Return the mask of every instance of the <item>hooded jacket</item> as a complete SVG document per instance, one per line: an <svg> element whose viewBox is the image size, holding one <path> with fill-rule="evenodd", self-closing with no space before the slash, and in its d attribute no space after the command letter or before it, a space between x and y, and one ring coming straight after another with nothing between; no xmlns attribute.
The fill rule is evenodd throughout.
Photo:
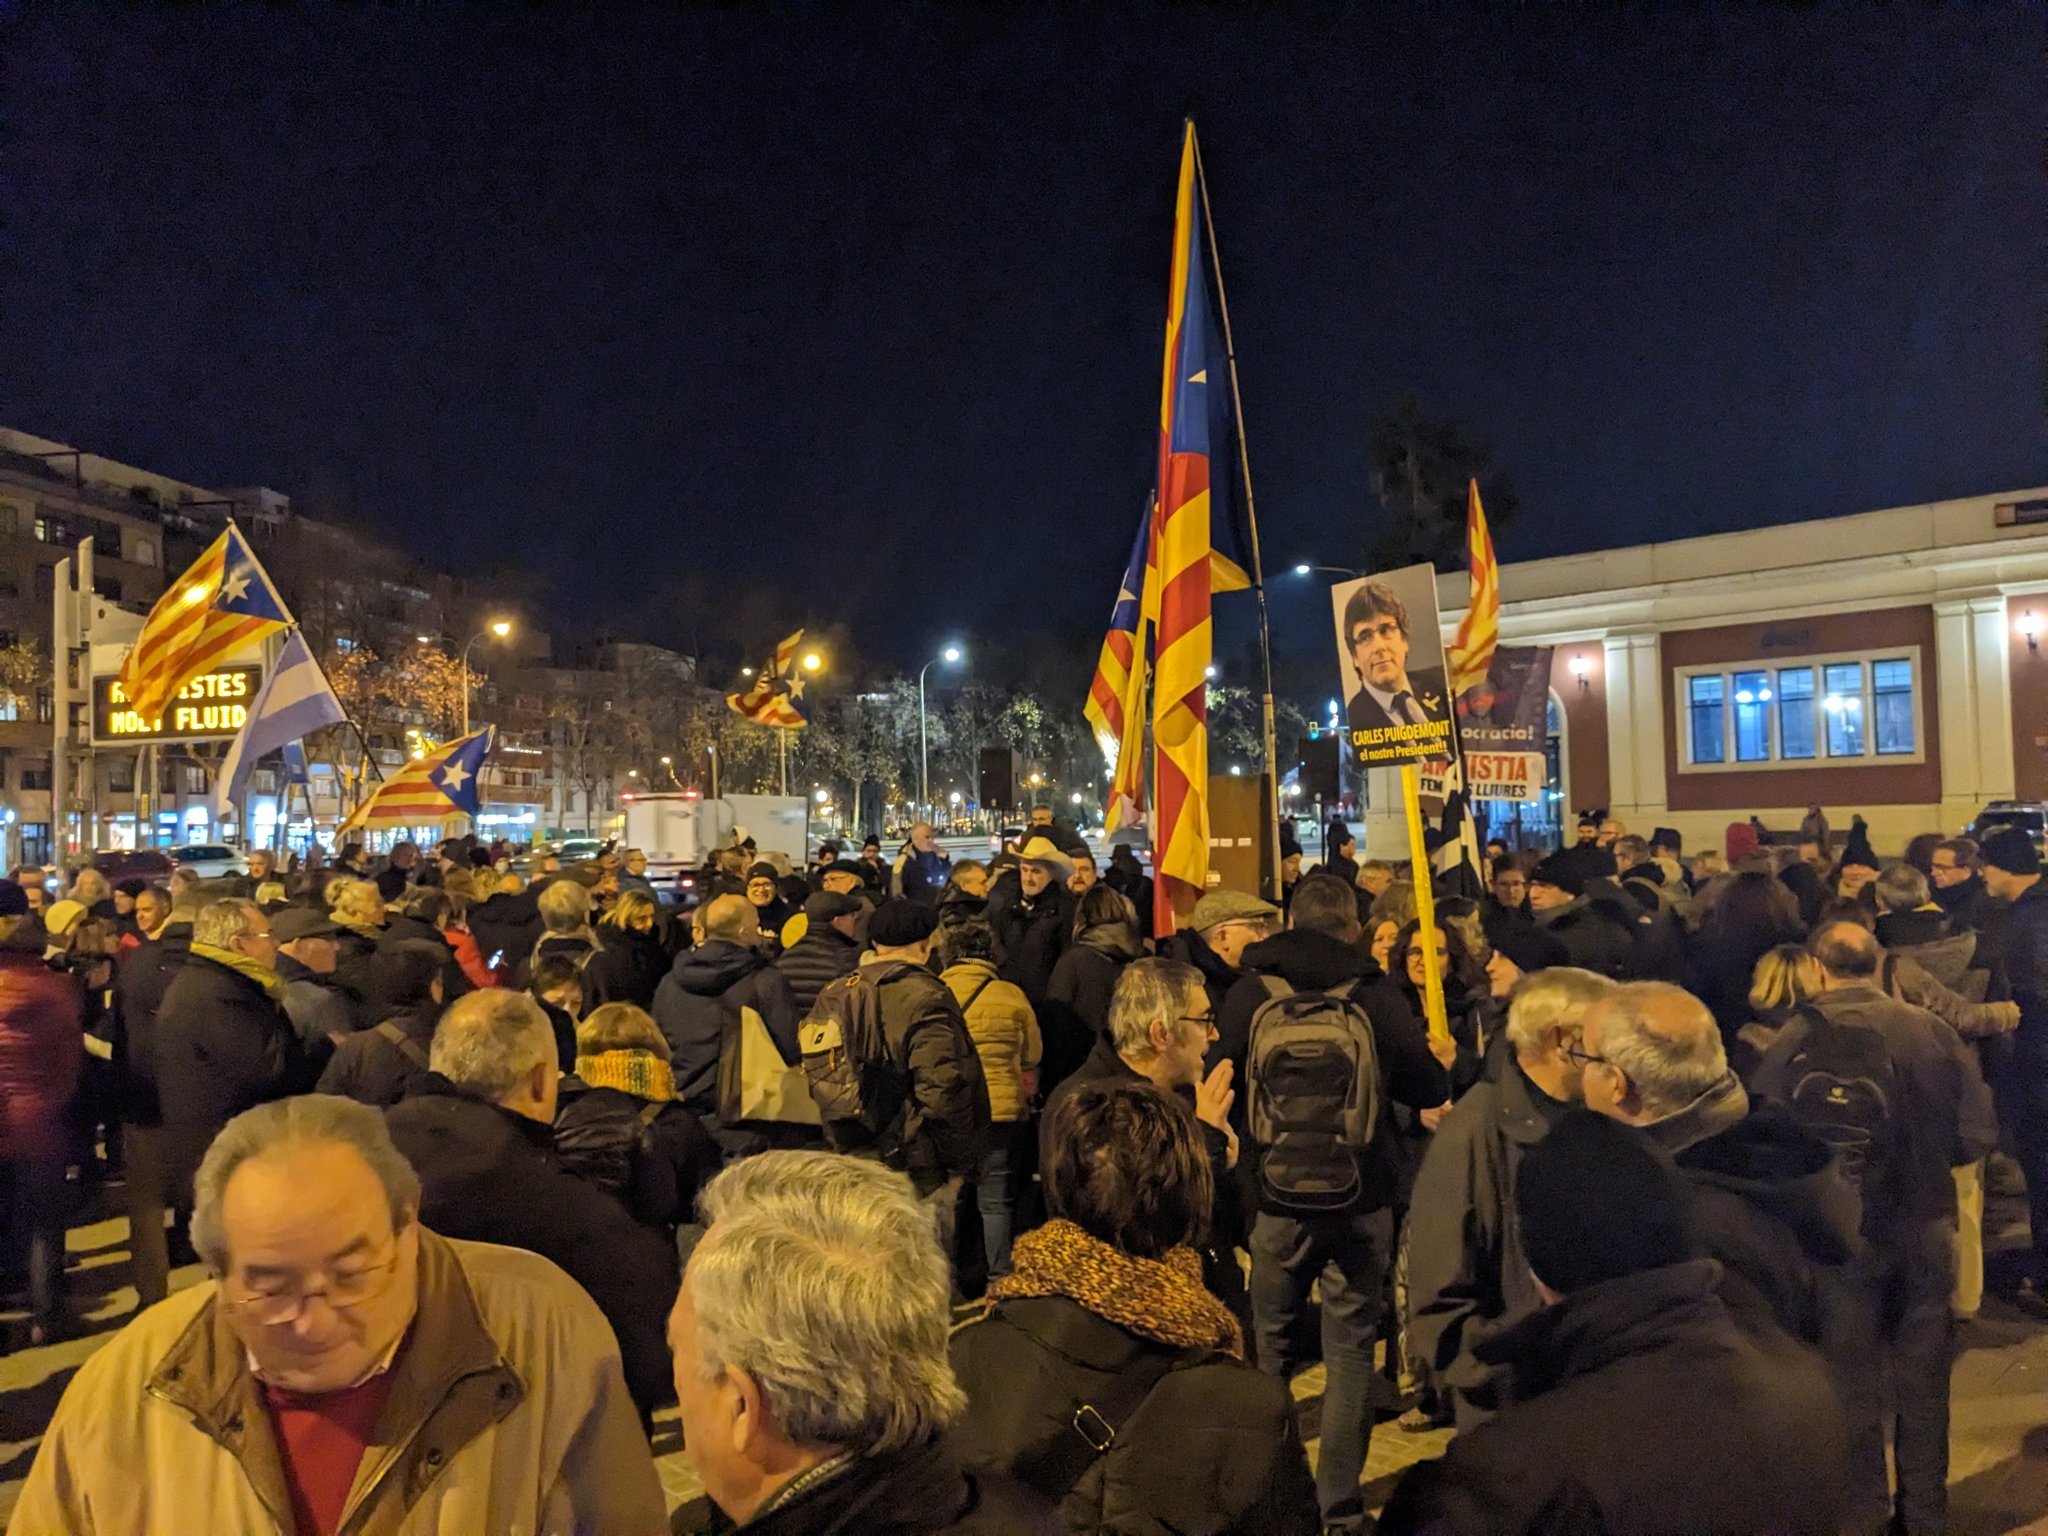
<svg viewBox="0 0 2048 1536"><path fill-rule="evenodd" d="M1429 1049L1426 1032L1396 988L1367 955L1339 938L1307 929L1291 929L1247 947L1242 958L1247 975L1231 989L1216 1017L1218 1038L1210 1053L1210 1064L1227 1059L1233 1063L1238 1093L1231 1115L1245 1146L1239 1161L1249 1184L1256 1186L1258 1149L1250 1144L1247 1121L1250 1090L1246 1074L1252 1019L1271 995L1261 977L1279 977L1297 991L1328 990L1348 986L1369 1017L1374 1031L1383 1100L1370 1151L1360 1159L1361 1191L1356 1212L1388 1208L1397 1196L1401 1161L1391 1104L1396 1102L1414 1109L1433 1109L1450 1101L1450 1077Z"/></svg>
<svg viewBox="0 0 2048 1536"><path fill-rule="evenodd" d="M708 1116L717 1114L718 1058L728 1031L736 1026L743 1006L757 1010L786 1062L795 1064L800 1058L797 1030L798 1018L787 979L759 951L722 939L712 939L680 955L657 989L651 1013L671 1048L677 1096L688 1107Z"/></svg>
<svg viewBox="0 0 2048 1536"><path fill-rule="evenodd" d="M674 1392L664 1327L680 1281L676 1252L671 1244L635 1220L621 1202L571 1174L554 1154L552 1127L462 1092L444 1077L430 1073L416 1094L388 1110L385 1116L394 1144L421 1178L421 1222L444 1235L527 1249L557 1264L594 1299L617 1337L628 1388L644 1419Z"/></svg>
<svg viewBox="0 0 2048 1536"><path fill-rule="evenodd" d="M1100 925L1081 934L1054 964L1043 997L1036 1005L1045 1043L1045 1082L1054 1087L1080 1066L1098 1038L1106 1034L1110 1002L1125 967L1143 953L1135 936L1123 924Z"/></svg>
<svg viewBox="0 0 2048 1536"><path fill-rule="evenodd" d="M417 1325L394 1363L391 1389L342 1518L342 1530L384 1536L453 1536L516 1531L641 1536L667 1528L661 1484L621 1380L617 1343L591 1298L555 1266L527 1252L448 1239L421 1231ZM292 1504L264 1397L222 1312L217 1284L207 1280L144 1310L79 1367L54 1412L17 1501L10 1529L24 1533L118 1531L137 1536L180 1536L197 1530L292 1536Z"/></svg>
<svg viewBox="0 0 2048 1536"><path fill-rule="evenodd" d="M1627 1533L1631 1536L1708 1536L1765 1531L1827 1536L1844 1528L1848 1493L1848 1435L1834 1387L1817 1358L1781 1339L1759 1338L1739 1328L1715 1293L1718 1265L1697 1259L1585 1287L1484 1346L1489 1363L1513 1373L1516 1401L1494 1419L1457 1436L1441 1461L1420 1464L1404 1475L1379 1523L1384 1536L1506 1536L1563 1531Z"/></svg>

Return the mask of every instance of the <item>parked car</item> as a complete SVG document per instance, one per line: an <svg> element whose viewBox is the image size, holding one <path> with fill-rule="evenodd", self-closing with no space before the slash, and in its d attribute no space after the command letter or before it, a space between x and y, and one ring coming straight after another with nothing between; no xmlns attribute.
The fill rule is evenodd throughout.
<svg viewBox="0 0 2048 1536"><path fill-rule="evenodd" d="M1995 800L1988 803L1969 828L1968 835L1981 843L1990 833L2008 827L2017 827L2027 832L2039 852L2048 855L2048 801Z"/></svg>
<svg viewBox="0 0 2048 1536"><path fill-rule="evenodd" d="M92 855L92 866L112 882L135 878L157 883L167 880L174 868L173 858L166 851L146 849L98 850Z"/></svg>
<svg viewBox="0 0 2048 1536"><path fill-rule="evenodd" d="M165 851L177 866L189 869L204 879L212 879L245 873L245 865L242 856L229 846L221 844L193 844L176 846Z"/></svg>
<svg viewBox="0 0 2048 1536"><path fill-rule="evenodd" d="M606 845L604 841L596 838L577 838L563 841L555 853L565 867L596 858Z"/></svg>

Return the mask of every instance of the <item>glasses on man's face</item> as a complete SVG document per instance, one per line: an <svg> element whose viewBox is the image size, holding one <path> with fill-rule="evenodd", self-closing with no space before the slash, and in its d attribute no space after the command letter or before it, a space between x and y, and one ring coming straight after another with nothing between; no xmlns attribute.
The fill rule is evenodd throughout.
<svg viewBox="0 0 2048 1536"><path fill-rule="evenodd" d="M223 1286L223 1293L230 1306L264 1327L284 1326L300 1318L311 1299L319 1296L333 1311L347 1311L377 1300L390 1289L399 1260L398 1241L395 1237L390 1258L327 1277L325 1284L313 1288L288 1285L263 1287L235 1294Z"/></svg>
<svg viewBox="0 0 2048 1536"><path fill-rule="evenodd" d="M1581 1070L1592 1064L1609 1065L1608 1059L1603 1056L1592 1054L1578 1048L1562 1044L1559 1049L1561 1055L1578 1066Z"/></svg>
<svg viewBox="0 0 2048 1536"><path fill-rule="evenodd" d="M1389 644L1403 632L1400 625L1391 620L1386 620L1377 624L1357 626L1353 631L1352 644L1354 648L1371 640Z"/></svg>
<svg viewBox="0 0 2048 1536"><path fill-rule="evenodd" d="M1177 1016L1177 1021L1196 1023L1211 1034L1215 1033L1215 1015L1213 1009L1199 1015L1185 1015Z"/></svg>

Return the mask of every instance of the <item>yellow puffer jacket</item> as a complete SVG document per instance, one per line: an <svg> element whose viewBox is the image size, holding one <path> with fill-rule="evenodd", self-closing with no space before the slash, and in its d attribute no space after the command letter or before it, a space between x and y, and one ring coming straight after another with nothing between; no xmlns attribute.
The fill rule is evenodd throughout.
<svg viewBox="0 0 2048 1536"><path fill-rule="evenodd" d="M1023 1079L1027 1070L1035 1074L1043 1053L1041 1035L1032 1006L1020 987L998 978L995 966L987 960L971 959L957 963L942 972L942 978L960 1004L983 1067L994 1122L1013 1122L1026 1117L1029 1096Z"/></svg>

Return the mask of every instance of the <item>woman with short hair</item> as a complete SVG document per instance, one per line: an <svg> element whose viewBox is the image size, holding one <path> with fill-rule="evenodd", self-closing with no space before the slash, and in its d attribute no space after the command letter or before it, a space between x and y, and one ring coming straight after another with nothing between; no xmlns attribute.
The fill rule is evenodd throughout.
<svg viewBox="0 0 2048 1536"><path fill-rule="evenodd" d="M651 1007L655 991L670 967L670 958L659 934L657 904L653 897L637 889L623 888L594 928L599 947L585 960L583 978L586 1010L608 1003L629 1003L643 1009Z"/></svg>
<svg viewBox="0 0 2048 1536"><path fill-rule="evenodd" d="M1069 1530L1196 1530L1262 1536L1316 1536L1320 1517L1287 1383L1248 1366L1237 1319L1202 1285L1201 1243L1212 1200L1212 1171L1195 1120L1178 1100L1143 1081L1080 1084L1056 1106L1042 1173L1052 1222L1015 1240L1013 1273L992 1285L983 1311L956 1331L951 1348L953 1367L970 1405L955 1431L966 1470L1018 1479L1057 1503Z"/></svg>

